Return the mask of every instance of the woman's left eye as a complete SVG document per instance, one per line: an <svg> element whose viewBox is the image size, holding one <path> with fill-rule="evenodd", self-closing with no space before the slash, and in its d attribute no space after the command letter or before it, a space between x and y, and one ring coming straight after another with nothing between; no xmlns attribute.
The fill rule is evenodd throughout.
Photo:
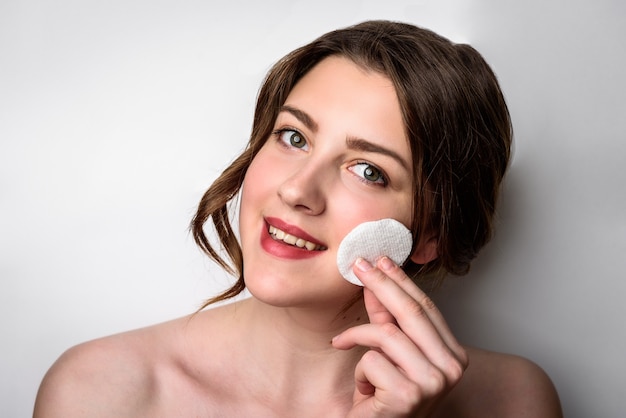
<svg viewBox="0 0 626 418"><path fill-rule="evenodd" d="M295 130L287 129L283 129L285 130L280 130L275 132L278 136L280 141L284 143L287 146L293 147L304 150L308 149L308 145L306 140L304 138L301 133Z"/></svg>
<svg viewBox="0 0 626 418"><path fill-rule="evenodd" d="M369 183L385 186L387 185L387 180L385 176L380 169L371 164L364 162L359 163L355 164L348 169L360 177L365 181Z"/></svg>

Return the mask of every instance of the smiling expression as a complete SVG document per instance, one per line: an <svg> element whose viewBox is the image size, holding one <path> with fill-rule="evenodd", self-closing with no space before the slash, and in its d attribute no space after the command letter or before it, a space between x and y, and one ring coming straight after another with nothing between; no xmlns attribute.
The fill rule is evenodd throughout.
<svg viewBox="0 0 626 418"><path fill-rule="evenodd" d="M394 218L409 227L411 220L412 162L399 103L392 82L382 74L365 70L346 58L330 57L320 62L296 84L280 110L272 134L255 157L247 171L241 196L240 229L246 285L253 295L270 303L284 305L312 302L321 298L328 300L354 293L354 287L341 278L335 263L337 249L343 237L359 223L384 218Z"/></svg>

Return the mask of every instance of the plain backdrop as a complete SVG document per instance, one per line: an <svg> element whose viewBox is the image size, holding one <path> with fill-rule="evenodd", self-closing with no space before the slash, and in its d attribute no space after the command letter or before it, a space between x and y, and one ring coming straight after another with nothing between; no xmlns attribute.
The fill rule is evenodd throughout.
<svg viewBox="0 0 626 418"><path fill-rule="evenodd" d="M189 314L204 300L229 285L231 279L203 257L192 242L187 227L201 194L244 146L250 130L254 100L263 75L280 56L329 30L373 18L402 20L430 28L456 41L472 43L485 57L500 77L512 114L516 137L514 158L503 192L496 236L475 263L469 276L449 279L435 296L458 337L465 343L526 356L541 365L555 381L568 418L621 417L626 393L625 269L626 265L626 4L620 0L578 0L314 1L240 1L220 2L168 0L50 1L2 0L0 10L0 417L29 417L38 385L46 370L65 349L79 342Z"/></svg>

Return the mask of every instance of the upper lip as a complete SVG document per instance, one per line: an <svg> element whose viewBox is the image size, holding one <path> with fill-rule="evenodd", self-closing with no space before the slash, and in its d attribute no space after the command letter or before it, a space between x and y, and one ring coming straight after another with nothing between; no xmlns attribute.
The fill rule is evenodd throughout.
<svg viewBox="0 0 626 418"><path fill-rule="evenodd" d="M285 222L278 218L270 217L265 218L266 223L285 232L286 233L313 243L322 247L326 247L326 245L309 234L300 228L294 225L289 224Z"/></svg>

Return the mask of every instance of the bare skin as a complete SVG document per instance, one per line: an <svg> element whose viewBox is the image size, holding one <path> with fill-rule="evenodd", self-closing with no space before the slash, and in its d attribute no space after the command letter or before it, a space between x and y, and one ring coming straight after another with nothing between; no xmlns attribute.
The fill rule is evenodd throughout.
<svg viewBox="0 0 626 418"><path fill-rule="evenodd" d="M542 371L524 359L462 347L433 303L389 258L381 257L374 266L360 259L352 269L364 285L362 289L341 279L335 263L338 244L351 229L362 222L389 217L409 225L411 221L411 163L407 158L410 152L399 104L392 82L383 75L365 70L345 58L329 57L307 73L291 91L277 118L274 131L247 169L242 192L239 221L245 280L251 299L201 312L194 316L86 343L66 352L44 378L35 407L35 417L317 417L366 418L486 417L560 417L560 407L553 386ZM422 236L410 258L419 265L436 259L436 237ZM296 242L313 245L312 250L298 246ZM287 235L276 236L277 228Z"/></svg>
<svg viewBox="0 0 626 418"><path fill-rule="evenodd" d="M317 349L293 335L282 335L282 330L272 327L255 333L254 321L242 328L249 312L253 311L255 302L248 300L205 311L193 316L89 342L68 350L49 371L38 393L34 418L75 417L238 417L244 416L267 417L345 417L352 404L353 374L354 361L348 361L341 374L331 371L340 363L346 361L343 351L333 349L329 339L320 338ZM466 347L471 362L459 383L439 404L431 417L562 417L557 394L550 380L540 368L523 358ZM367 349L358 347L348 352L356 358ZM273 352L267 359L265 350Z"/></svg>

